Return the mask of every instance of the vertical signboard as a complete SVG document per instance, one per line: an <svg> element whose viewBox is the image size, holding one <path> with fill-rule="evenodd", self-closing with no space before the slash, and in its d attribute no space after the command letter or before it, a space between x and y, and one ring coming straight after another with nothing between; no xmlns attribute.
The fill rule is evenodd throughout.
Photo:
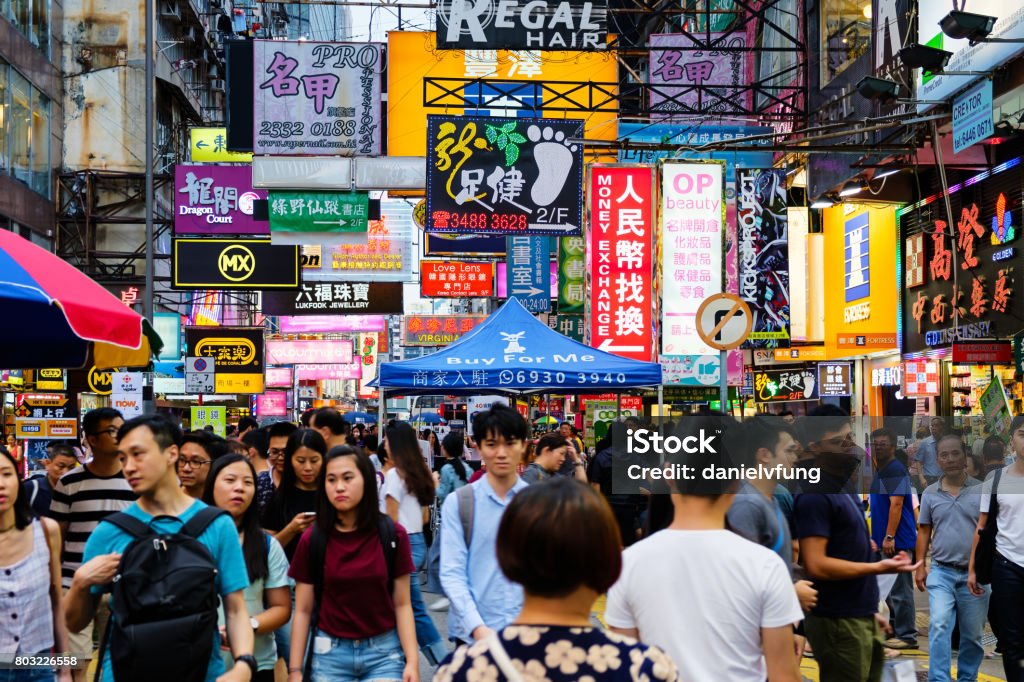
<svg viewBox="0 0 1024 682"><path fill-rule="evenodd" d="M541 236L509 236L507 240L506 251L507 255L506 288L509 298L516 298L531 312L546 312L550 310L550 261L549 238Z"/></svg>
<svg viewBox="0 0 1024 682"><path fill-rule="evenodd" d="M254 152L258 154L317 155L379 155L381 150L381 80L383 72L383 45L371 43L334 43L307 41L279 41L259 40L254 42Z"/></svg>
<svg viewBox="0 0 1024 682"><path fill-rule="evenodd" d="M584 308L585 275L586 269L585 260L586 242L583 237L563 237L559 240L558 257L558 311L564 313L571 313L582 312Z"/></svg>
<svg viewBox="0 0 1024 682"><path fill-rule="evenodd" d="M788 343L790 336L789 264L788 251L788 211L785 169L737 169L738 240L739 250L739 295L750 307L753 317L752 327L747 346L753 348L775 347Z"/></svg>
<svg viewBox="0 0 1024 682"><path fill-rule="evenodd" d="M377 396L377 390L366 385L377 377L378 342L378 335L374 333L361 333L358 338L359 343L358 356L362 369L361 377L359 385L359 398L373 398Z"/></svg>
<svg viewBox="0 0 1024 682"><path fill-rule="evenodd" d="M590 324L590 346L633 359L650 361L654 355L653 244L653 171L652 167L617 165L595 165L591 167L590 186L589 254L591 258L588 319Z"/></svg>
<svg viewBox="0 0 1024 682"><path fill-rule="evenodd" d="M704 355L717 353L698 338L696 326L696 313L703 300L713 294L722 292L722 227L724 218L723 195L723 164L715 162L695 163L664 162L662 166L662 241L661 256L663 324L661 354L666 355Z"/></svg>

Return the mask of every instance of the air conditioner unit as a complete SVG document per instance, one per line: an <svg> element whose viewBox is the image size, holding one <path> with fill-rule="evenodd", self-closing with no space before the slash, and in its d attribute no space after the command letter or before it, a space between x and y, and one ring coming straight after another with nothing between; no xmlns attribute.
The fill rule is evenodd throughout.
<svg viewBox="0 0 1024 682"><path fill-rule="evenodd" d="M160 16L164 18L171 18L180 21L181 19L181 10L179 5L176 0L161 0L159 7L160 7Z"/></svg>
<svg viewBox="0 0 1024 682"><path fill-rule="evenodd" d="M210 87L212 91L217 92L225 92L225 79L212 79L210 82Z"/></svg>

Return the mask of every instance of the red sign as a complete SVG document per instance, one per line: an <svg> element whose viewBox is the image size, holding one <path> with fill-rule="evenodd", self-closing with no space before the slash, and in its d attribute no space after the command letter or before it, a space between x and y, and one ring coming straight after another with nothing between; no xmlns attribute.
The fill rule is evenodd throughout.
<svg viewBox="0 0 1024 682"><path fill-rule="evenodd" d="M907 396L913 397L938 395L940 391L939 384L939 360L909 360L904 363L903 376L903 393Z"/></svg>
<svg viewBox="0 0 1024 682"><path fill-rule="evenodd" d="M637 360L651 361L654 354L653 318L653 211L652 168L644 167L594 165L591 170L590 187L590 205L591 213L588 255L591 284L588 301L588 317L590 328L590 346Z"/></svg>
<svg viewBox="0 0 1024 682"><path fill-rule="evenodd" d="M435 261L423 260L421 264L421 291L423 297L494 297L494 264L489 262Z"/></svg>
<svg viewBox="0 0 1024 682"><path fill-rule="evenodd" d="M1013 364L1012 342L986 342L955 342L953 346L952 359L953 363L976 364L1008 365Z"/></svg>

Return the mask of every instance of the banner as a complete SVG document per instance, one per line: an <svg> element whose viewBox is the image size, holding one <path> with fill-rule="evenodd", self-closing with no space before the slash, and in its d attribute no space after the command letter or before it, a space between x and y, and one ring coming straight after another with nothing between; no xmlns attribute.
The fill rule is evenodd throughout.
<svg viewBox="0 0 1024 682"><path fill-rule="evenodd" d="M267 388L292 388L294 384L294 378L293 367L288 366L282 367L267 367L265 374L265 384Z"/></svg>
<svg viewBox="0 0 1024 682"><path fill-rule="evenodd" d="M281 317L279 321L281 333L297 334L320 333L376 332L387 330L387 319L382 315L312 315L293 317Z"/></svg>
<svg viewBox="0 0 1024 682"><path fill-rule="evenodd" d="M255 154L375 156L381 154L381 79L384 68L383 45L371 43L340 43L257 40L254 44L254 150Z"/></svg>
<svg viewBox="0 0 1024 682"><path fill-rule="evenodd" d="M789 268L788 243L788 215L785 169L737 169L738 240L739 270L739 295L750 307L753 317L752 326L746 346L752 348L772 348L788 343L790 336Z"/></svg>
<svg viewBox="0 0 1024 682"><path fill-rule="evenodd" d="M579 234L582 222L583 147L572 140L583 137L583 120L572 120L428 115L428 127L426 232L555 235Z"/></svg>
<svg viewBox="0 0 1024 682"><path fill-rule="evenodd" d="M288 340L272 339L267 341L267 361L272 364L279 365L314 364L351 364L353 356L352 340L343 339L317 340Z"/></svg>
<svg viewBox="0 0 1024 682"><path fill-rule="evenodd" d="M173 288L182 289L294 289L300 284L300 274L298 246L274 246L267 240L200 239L176 238L173 242Z"/></svg>
<svg viewBox="0 0 1024 682"><path fill-rule="evenodd" d="M301 381L318 380L359 380L362 376L362 364L299 364L295 366L296 378Z"/></svg>
<svg viewBox="0 0 1024 682"><path fill-rule="evenodd" d="M663 317L661 354L666 355L705 355L718 353L701 341L696 331L695 314L703 300L713 294L722 292L722 226L725 215L723 203L723 164L715 162L693 163L664 162L662 166L662 311Z"/></svg>
<svg viewBox="0 0 1024 682"><path fill-rule="evenodd" d="M358 392L359 398L373 398L377 396L377 390L367 386L368 382L372 381L377 375L378 345L378 335L374 333L363 333L358 336L359 349L358 354L361 367L361 375Z"/></svg>
<svg viewBox="0 0 1024 682"><path fill-rule="evenodd" d="M258 394L264 391L264 329L260 327L186 327L185 332L189 358L213 358L213 372L215 376L214 392L220 394Z"/></svg>
<svg viewBox="0 0 1024 682"><path fill-rule="evenodd" d="M269 391L260 395L256 396L256 403L255 410L256 416L260 418L267 417L282 417L287 416L288 412L287 407L287 392L283 391Z"/></svg>
<svg viewBox="0 0 1024 682"><path fill-rule="evenodd" d="M653 237L655 232L653 209L653 170L648 166L593 165L591 169L589 192L590 206L588 264L587 268L590 279L588 310L590 333L589 345L602 350L638 360L650 361L654 354L654 324Z"/></svg>
<svg viewBox="0 0 1024 682"><path fill-rule="evenodd" d="M420 262L421 268L421 292L423 297L494 297L494 262L437 261L425 261Z"/></svg>
<svg viewBox="0 0 1024 682"><path fill-rule="evenodd" d="M368 228L369 202L367 192L283 191L270 191L269 196L269 223L271 232L301 232L305 233L330 232L366 232Z"/></svg>
<svg viewBox="0 0 1024 682"><path fill-rule="evenodd" d="M267 224L253 220L254 201L268 198L266 191L252 189L252 168L248 166L191 165L179 164L175 166L175 191L174 234L215 235L266 235L269 231Z"/></svg>
<svg viewBox="0 0 1024 682"><path fill-rule="evenodd" d="M402 321L402 346L445 346L457 340L487 319L485 315L406 315Z"/></svg>
<svg viewBox="0 0 1024 682"><path fill-rule="evenodd" d="M551 267L549 241L548 237L522 236L509 236L507 240L507 254L506 285L508 296L517 298L524 307L531 312L547 312L550 308L550 271Z"/></svg>
<svg viewBox="0 0 1024 682"><path fill-rule="evenodd" d="M40 394L16 394L15 399L15 428L14 435L19 439L72 439L78 436L78 417L77 402L75 398L69 398L67 394Z"/></svg>
<svg viewBox="0 0 1024 682"><path fill-rule="evenodd" d="M583 312L585 300L584 292L585 280L585 263L586 241L583 237L563 237L559 239L558 256L558 311L564 313Z"/></svg>
<svg viewBox="0 0 1024 682"><path fill-rule="evenodd" d="M388 314L401 314L403 310L403 284L396 282L326 282L302 283L297 293L287 292L263 292L261 309L264 315L281 315L290 316L361 313Z"/></svg>
<svg viewBox="0 0 1024 682"><path fill-rule="evenodd" d="M535 0L528 2L493 0L480 0L470 3L459 0L442 0L437 4L436 35L438 48L457 50L503 49L518 50L604 50L607 43L607 0Z"/></svg>

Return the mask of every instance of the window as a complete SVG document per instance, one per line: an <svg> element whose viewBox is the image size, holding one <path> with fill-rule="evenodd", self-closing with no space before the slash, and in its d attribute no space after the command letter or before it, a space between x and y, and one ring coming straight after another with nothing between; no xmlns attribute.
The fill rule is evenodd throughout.
<svg viewBox="0 0 1024 682"><path fill-rule="evenodd" d="M824 0L821 4L821 86L824 87L868 50L871 39L871 0Z"/></svg>
<svg viewBox="0 0 1024 682"><path fill-rule="evenodd" d="M9 162L9 123L10 119L9 92L9 66L0 59L0 171L8 172L10 167Z"/></svg>
<svg viewBox="0 0 1024 682"><path fill-rule="evenodd" d="M33 88L33 96L32 117L30 131L30 179L28 184L37 192L48 197L50 193L50 100L40 92Z"/></svg>
<svg viewBox="0 0 1024 682"><path fill-rule="evenodd" d="M50 54L50 0L8 0L4 5L6 16L17 29L28 38L32 45L38 48L49 58Z"/></svg>
<svg viewBox="0 0 1024 682"><path fill-rule="evenodd" d="M15 71L10 70L10 110L9 145L10 155L9 166L11 174L17 179L31 186L30 176L31 168L32 116L32 87L28 80Z"/></svg>
<svg viewBox="0 0 1024 682"><path fill-rule="evenodd" d="M6 63L0 61L0 171L4 171L46 197L51 195L50 130L50 101L26 79Z"/></svg>

